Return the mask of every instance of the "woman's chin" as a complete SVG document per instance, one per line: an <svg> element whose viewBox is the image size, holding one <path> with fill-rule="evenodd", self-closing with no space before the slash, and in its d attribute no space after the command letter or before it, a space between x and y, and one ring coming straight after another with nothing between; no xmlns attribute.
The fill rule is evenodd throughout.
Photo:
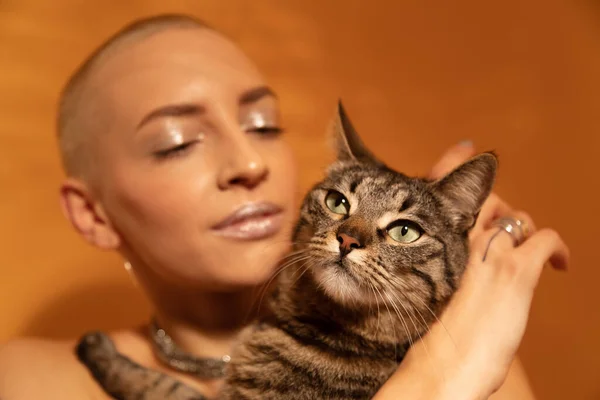
<svg viewBox="0 0 600 400"><path fill-rule="evenodd" d="M163 284L169 281L177 282L178 287L184 286L194 290L222 292L233 291L264 284L272 277L281 261L285 259L291 244L283 237L272 238L272 240L240 243L235 242L225 246L220 242L205 241L203 251L196 254L187 254L179 259L195 260L195 263L179 263L175 265L169 265L155 276Z"/></svg>
<svg viewBox="0 0 600 400"><path fill-rule="evenodd" d="M246 288L258 286L265 284L274 274L277 269L277 261L280 259L274 257L273 260L264 259L243 260L245 261L233 264L228 264L218 265L208 271L204 272L203 277L196 280L197 285L202 287L206 290L215 291L233 291L242 290ZM229 268L223 268L227 265Z"/></svg>

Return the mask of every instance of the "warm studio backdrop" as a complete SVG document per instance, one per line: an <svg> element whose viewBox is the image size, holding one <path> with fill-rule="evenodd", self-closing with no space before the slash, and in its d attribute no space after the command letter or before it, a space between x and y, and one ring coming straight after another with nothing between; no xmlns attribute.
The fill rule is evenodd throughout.
<svg viewBox="0 0 600 400"><path fill-rule="evenodd" d="M149 309L131 284L117 256L96 251L83 243L61 216L57 200L57 187L62 176L55 147L54 114L58 91L76 65L107 36L133 18L168 11L186 11L204 19L236 40L259 65L282 98L286 125L302 166L302 191L316 180L329 157L321 139L337 97L342 96L357 126L376 153L393 166L409 173L425 173L445 148L462 139L472 139L480 149L496 149L502 159L498 192L513 204L531 212L539 225L557 227L573 250L573 266L569 275L547 270L538 289L521 355L540 399L600 399L600 337L598 245L600 219L598 215L598 169L600 145L600 10L590 1L512 0L494 3L474 1L442 2L412 1L175 1L168 8L163 0L86 2L63 0L1 0L0 7L0 342L17 335L73 336L91 328L112 328L147 319Z"/></svg>

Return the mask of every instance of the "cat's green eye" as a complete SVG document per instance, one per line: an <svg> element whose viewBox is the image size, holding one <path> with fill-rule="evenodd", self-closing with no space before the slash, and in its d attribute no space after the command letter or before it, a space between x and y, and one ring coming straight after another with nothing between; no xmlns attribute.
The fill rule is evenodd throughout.
<svg viewBox="0 0 600 400"><path fill-rule="evenodd" d="M422 231L420 227L414 223L407 221L397 221L391 225L387 229L388 234L394 241L402 243L410 243L414 242L421 237Z"/></svg>
<svg viewBox="0 0 600 400"><path fill-rule="evenodd" d="M325 203L330 210L336 214L345 215L349 214L350 209L350 205L348 201L345 196L338 192L334 190L330 190L327 194L325 198Z"/></svg>

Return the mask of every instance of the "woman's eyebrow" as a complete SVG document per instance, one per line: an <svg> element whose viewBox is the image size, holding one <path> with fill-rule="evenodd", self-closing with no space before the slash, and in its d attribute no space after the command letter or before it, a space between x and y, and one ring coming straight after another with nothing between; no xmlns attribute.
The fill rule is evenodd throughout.
<svg viewBox="0 0 600 400"><path fill-rule="evenodd" d="M241 95L239 101L242 105L255 102L259 100L264 97L269 96L277 98L276 94L270 87L266 86L260 86L248 90Z"/></svg>
<svg viewBox="0 0 600 400"><path fill-rule="evenodd" d="M167 117L177 117L184 116L197 115L201 114L205 112L205 108L199 105L193 104L170 104L158 108L152 111L145 116L140 122L137 127L138 130L143 126L153 120L158 118Z"/></svg>

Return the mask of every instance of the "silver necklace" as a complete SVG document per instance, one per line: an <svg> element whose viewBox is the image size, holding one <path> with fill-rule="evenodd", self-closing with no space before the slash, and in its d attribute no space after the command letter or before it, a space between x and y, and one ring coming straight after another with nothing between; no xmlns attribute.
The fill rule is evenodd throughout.
<svg viewBox="0 0 600 400"><path fill-rule="evenodd" d="M220 359L204 358L200 358L186 352L179 348L165 330L159 327L155 319L150 322L150 336L154 351L158 359L175 370L191 374L202 379L214 379L223 377L225 368L230 359L230 355L225 355Z"/></svg>

